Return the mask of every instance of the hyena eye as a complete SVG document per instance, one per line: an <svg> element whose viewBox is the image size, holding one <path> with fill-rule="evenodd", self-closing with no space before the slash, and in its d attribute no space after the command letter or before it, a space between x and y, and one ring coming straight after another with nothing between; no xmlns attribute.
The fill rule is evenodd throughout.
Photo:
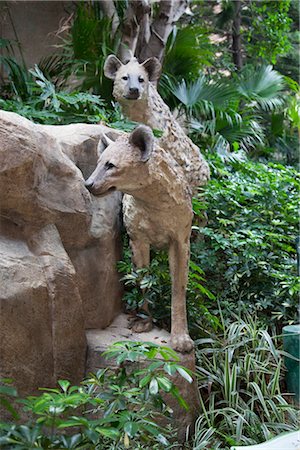
<svg viewBox="0 0 300 450"><path fill-rule="evenodd" d="M112 169L116 167L113 163L109 162L106 162L105 165L105 169L108 170Z"/></svg>
<svg viewBox="0 0 300 450"><path fill-rule="evenodd" d="M128 81L128 76L123 76L122 79L126 81L127 79Z"/></svg>
<svg viewBox="0 0 300 450"><path fill-rule="evenodd" d="M140 83L144 82L144 78L140 76L138 80L139 80Z"/></svg>

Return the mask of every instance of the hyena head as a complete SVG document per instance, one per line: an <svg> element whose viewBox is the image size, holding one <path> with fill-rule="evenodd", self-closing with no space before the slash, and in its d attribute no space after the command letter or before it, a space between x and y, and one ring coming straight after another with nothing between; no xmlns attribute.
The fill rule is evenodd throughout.
<svg viewBox="0 0 300 450"><path fill-rule="evenodd" d="M104 73L106 77L114 80L113 94L117 101L121 102L125 100L139 100L146 99L148 95L148 91L149 81L156 81L160 75L161 66L158 60L154 57L148 59L141 64L137 60L136 58L132 58L128 63L124 64L114 55L109 55L105 62L104 69Z"/></svg>
<svg viewBox="0 0 300 450"><path fill-rule="evenodd" d="M85 185L90 192L94 195L104 195L114 190L124 192L129 194L138 189L142 189L148 183L148 175L147 162L151 155L154 144L154 139L152 131L148 126L140 125L129 135L119 137L115 142L109 141L105 138L108 145L99 157L96 169L94 171L86 181Z"/></svg>

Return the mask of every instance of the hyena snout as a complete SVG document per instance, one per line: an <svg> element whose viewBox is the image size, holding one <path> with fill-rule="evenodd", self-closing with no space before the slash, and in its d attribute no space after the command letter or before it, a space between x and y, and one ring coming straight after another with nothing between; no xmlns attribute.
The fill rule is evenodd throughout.
<svg viewBox="0 0 300 450"><path fill-rule="evenodd" d="M110 183L105 182L105 180L100 181L96 182L95 180L88 178L85 182L85 186L88 190L89 192L95 196L103 196L116 190L116 186L111 186Z"/></svg>
<svg viewBox="0 0 300 450"><path fill-rule="evenodd" d="M92 180L89 179L85 181L85 186L91 193L93 188L94 182Z"/></svg>
<svg viewBox="0 0 300 450"><path fill-rule="evenodd" d="M127 99L131 99L135 100L139 98L140 94L140 91L138 87L129 87L127 96L126 97Z"/></svg>

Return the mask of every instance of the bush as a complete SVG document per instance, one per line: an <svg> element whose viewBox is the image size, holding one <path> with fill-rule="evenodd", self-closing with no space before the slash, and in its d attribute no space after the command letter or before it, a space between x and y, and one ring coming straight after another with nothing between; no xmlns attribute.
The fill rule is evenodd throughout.
<svg viewBox="0 0 300 450"><path fill-rule="evenodd" d="M299 416L295 407L287 402L287 394L282 394L282 355L276 348L277 343L261 325L258 321L249 317L245 320L238 319L223 328L223 333L220 337L213 339L202 339L198 341L197 351L200 394L202 410L196 424L196 429L193 450L203 450L209 448L227 450L233 445L251 445L265 441L283 432L298 430Z"/></svg>
<svg viewBox="0 0 300 450"><path fill-rule="evenodd" d="M105 111L103 102L98 96L83 92L75 92L59 91L51 81L47 79L41 70L37 66L29 72L18 66L20 71L26 79L24 86L19 83L18 90L14 95L9 94L6 99L0 99L0 108L4 110L15 112L35 122L43 124L65 124L82 122L87 123L96 123L102 120L107 121L109 114Z"/></svg>
<svg viewBox="0 0 300 450"><path fill-rule="evenodd" d="M24 408L34 419L26 424L7 422L0 422L0 444L2 449L53 449L120 450L129 448L150 450L174 447L168 440L171 435L171 422L172 412L163 399L163 394L168 393L176 398L183 408L188 409L188 405L180 395L178 388L172 382L172 377L176 372L189 382L192 382L190 371L178 364L178 355L170 348L148 343L124 341L113 344L104 355L108 359L113 358L120 368L102 369L85 380L80 387L71 385L67 380L59 380L59 388L42 390L47 391L39 396L31 396L19 401L24 404ZM3 386L0 390L0 401L17 419L15 411L7 400L7 396L16 397L16 392L9 386ZM169 426L160 427L157 421L164 419L164 424L169 421Z"/></svg>
<svg viewBox="0 0 300 450"><path fill-rule="evenodd" d="M212 177L206 192L206 199L209 222L201 232L206 238L193 244L193 250L195 261L204 271L208 289L215 295L219 297L223 313L230 316L230 311L245 310L250 313L257 311L258 315L266 321L273 320L280 321L280 325L296 321L298 303L299 281L297 274L296 247L295 240L297 235L298 197L300 182L299 175L295 169L272 163L265 164L249 161L228 161L224 165L219 157L211 156Z"/></svg>

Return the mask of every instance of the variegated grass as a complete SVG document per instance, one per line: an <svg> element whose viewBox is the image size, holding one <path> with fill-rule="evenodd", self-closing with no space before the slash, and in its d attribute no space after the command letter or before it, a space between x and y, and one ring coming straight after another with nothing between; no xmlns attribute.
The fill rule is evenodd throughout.
<svg viewBox="0 0 300 450"><path fill-rule="evenodd" d="M197 341L198 369L200 400L202 411L197 421L193 449L197 450L208 449L228 449L233 445L250 445L267 440L281 433L296 430L299 426L299 415L296 407L292 404L290 394L282 392L284 370L283 363L283 352L278 350L279 337L272 337L266 329L261 329L257 320L247 316L244 320L238 318L228 326L223 325L224 332L221 337L213 339L201 339Z"/></svg>

